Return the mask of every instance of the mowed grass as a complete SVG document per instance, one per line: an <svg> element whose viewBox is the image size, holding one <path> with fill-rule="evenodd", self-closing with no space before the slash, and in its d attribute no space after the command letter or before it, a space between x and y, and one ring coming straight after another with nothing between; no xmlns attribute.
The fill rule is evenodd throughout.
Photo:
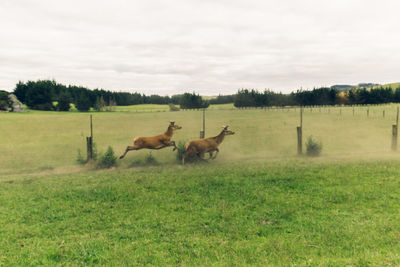
<svg viewBox="0 0 400 267"><path fill-rule="evenodd" d="M400 262L400 213L400 167L397 162L361 163L310 163L305 160L284 163L216 164L125 169L57 175L26 175L0 178L0 265L10 266L41 265L83 265L132 266L139 265L240 266L244 265L273 266L398 266Z"/></svg>

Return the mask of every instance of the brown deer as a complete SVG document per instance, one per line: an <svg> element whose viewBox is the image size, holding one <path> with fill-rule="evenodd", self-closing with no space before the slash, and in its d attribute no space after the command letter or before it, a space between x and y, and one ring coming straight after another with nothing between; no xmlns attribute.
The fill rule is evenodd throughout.
<svg viewBox="0 0 400 267"><path fill-rule="evenodd" d="M210 157L210 159L215 159L219 151L218 147L222 142L223 141L225 136L227 135L231 135L236 134L232 131L228 130L228 126L224 126L221 128L223 128L222 132L218 135L214 137L210 137L206 138L192 140L186 143L185 145L186 153L182 156L182 162L183 166L185 162L185 159L193 155L197 155L201 160L202 158L201 156L205 153L209 153ZM216 153L214 157L212 155L215 150L217 152Z"/></svg>
<svg viewBox="0 0 400 267"><path fill-rule="evenodd" d="M149 149L156 149L156 150L171 146L175 147L174 148L173 150L174 152L177 148L174 141L171 141L172 136L174 131L182 128L181 126L175 125L175 122L170 122L170 124L166 132L162 134L156 136L150 137L135 137L133 141L134 146L127 146L127 147L124 154L120 156L120 159L124 158L127 153L132 150L139 150L144 148Z"/></svg>

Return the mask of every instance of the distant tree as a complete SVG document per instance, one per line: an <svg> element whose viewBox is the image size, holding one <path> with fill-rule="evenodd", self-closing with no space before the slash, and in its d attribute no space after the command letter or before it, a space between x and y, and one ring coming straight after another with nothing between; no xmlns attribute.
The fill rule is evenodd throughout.
<svg viewBox="0 0 400 267"><path fill-rule="evenodd" d="M58 98L58 102L57 107L56 107L58 111L69 111L70 109L71 96L70 95L67 91L62 91L59 96Z"/></svg>
<svg viewBox="0 0 400 267"><path fill-rule="evenodd" d="M28 86L24 83L20 81L16 84L16 86L13 93L22 103L25 103L25 98L28 90Z"/></svg>
<svg viewBox="0 0 400 267"><path fill-rule="evenodd" d="M104 100L103 96L99 96L101 97L97 97L96 102L94 106L94 109L97 111L102 111L104 110L106 106L106 102Z"/></svg>
<svg viewBox="0 0 400 267"><path fill-rule="evenodd" d="M90 107L91 107L91 103L89 98L85 91L82 91L79 96L76 102L76 107L79 111L84 112L89 111Z"/></svg>
<svg viewBox="0 0 400 267"><path fill-rule="evenodd" d="M114 98L110 98L108 104L105 108L106 111L115 111L116 102Z"/></svg>
<svg viewBox="0 0 400 267"><path fill-rule="evenodd" d="M358 104L369 104L370 102L370 95L369 91L365 88L360 88L362 89L358 89L357 92L358 99L357 99Z"/></svg>
<svg viewBox="0 0 400 267"><path fill-rule="evenodd" d="M353 105L353 104L357 104L357 91L354 89L352 89L348 91L348 104Z"/></svg>
<svg viewBox="0 0 400 267"><path fill-rule="evenodd" d="M400 103L400 87L397 87L395 90L393 98L393 102Z"/></svg>
<svg viewBox="0 0 400 267"><path fill-rule="evenodd" d="M180 104L180 101L183 95L179 94L180 95L172 95L170 99L170 103L176 104Z"/></svg>
<svg viewBox="0 0 400 267"><path fill-rule="evenodd" d="M180 107L184 109L193 109L206 108L209 106L209 102L202 99L203 98L199 95L194 93L184 93L180 99Z"/></svg>
<svg viewBox="0 0 400 267"><path fill-rule="evenodd" d="M9 94L8 92L4 91L0 91L0 110L7 111L10 105L8 96Z"/></svg>
<svg viewBox="0 0 400 267"><path fill-rule="evenodd" d="M32 109L41 110L53 110L54 108L53 104L52 103L52 89L53 81L39 81L32 83L33 82L28 82L27 86L28 88L26 93L25 100L27 106Z"/></svg>
<svg viewBox="0 0 400 267"><path fill-rule="evenodd" d="M234 101L234 95L218 95L217 97L210 100L210 104L222 104L233 103Z"/></svg>
<svg viewBox="0 0 400 267"><path fill-rule="evenodd" d="M242 89L240 90L239 90L235 97L234 104L234 106L239 108L246 107L254 107L256 106L256 102L254 98L254 90L252 90L252 92L247 89Z"/></svg>

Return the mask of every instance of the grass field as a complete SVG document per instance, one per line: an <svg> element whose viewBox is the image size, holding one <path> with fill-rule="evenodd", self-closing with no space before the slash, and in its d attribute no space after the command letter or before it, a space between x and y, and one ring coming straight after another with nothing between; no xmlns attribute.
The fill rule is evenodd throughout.
<svg viewBox="0 0 400 267"><path fill-rule="evenodd" d="M303 119L304 137L312 135L323 143L322 157L317 158L297 157L296 152L296 127L299 123L299 109L242 110L217 108L206 111L206 136L215 135L220 131L220 126L228 124L236 134L227 137L221 145L218 158L211 163L181 165L176 162L176 156L171 148L152 152L158 163L155 167L141 164L150 151L129 152L116 168L108 170L97 170L76 163L78 148L85 154L85 137L89 135L89 113L28 112L20 114L0 114L0 265L140 265L188 265L347 266L400 266L399 184L400 167L399 152L391 152L391 126L396 120L396 105L381 106L356 107L354 117L352 107L321 108L305 109ZM104 151L110 144L119 156L135 136L155 135L164 131L172 119L183 128L174 134L175 141L197 138L202 125L202 111L156 112L122 111L93 113L95 142L99 151Z"/></svg>
<svg viewBox="0 0 400 267"><path fill-rule="evenodd" d="M122 106L117 106L115 107L115 111L120 112L162 112L169 111L169 107L168 105L148 104L139 104L141 105Z"/></svg>
<svg viewBox="0 0 400 267"><path fill-rule="evenodd" d="M400 228L399 224L400 192L399 182L400 168L398 163L382 163L320 164L297 162L276 163L203 165L182 167L177 166L112 170L59 175L25 175L0 179L0 265L86 265L99 264L112 266L131 265L248 265L271 266L398 266L400 262Z"/></svg>
<svg viewBox="0 0 400 267"><path fill-rule="evenodd" d="M78 148L85 154L86 141L85 137L90 135L89 124L89 113L65 112L43 112L31 111L23 114L0 114L0 160L1 164L0 175L7 175L46 171L62 172L77 169L76 160ZM399 154L390 152L391 138L391 126L396 120L396 105L357 107L353 116L352 107L340 108L305 109L303 119L304 139L311 135L323 142L323 156L320 161L371 159L397 159ZM296 157L296 128L299 124L299 109L273 109L269 110L255 109L248 110L226 109L211 109L206 112L206 136L219 134L222 125L229 125L236 135L227 137L221 147L221 153L215 162L261 161L282 160ZM180 111L176 112L109 112L93 113L94 131L94 140L99 151L105 151L108 146L112 146L117 154L122 153L127 145L131 144L134 136L151 136L164 132L171 120L184 127L175 133L173 139L177 142L197 138L202 127L202 111ZM175 164L175 154L169 149L152 152L153 156L163 164ZM144 159L150 152L145 150L128 153L127 158L121 161L121 168L128 167L135 161ZM369 117L367 117L367 109L369 109Z"/></svg>

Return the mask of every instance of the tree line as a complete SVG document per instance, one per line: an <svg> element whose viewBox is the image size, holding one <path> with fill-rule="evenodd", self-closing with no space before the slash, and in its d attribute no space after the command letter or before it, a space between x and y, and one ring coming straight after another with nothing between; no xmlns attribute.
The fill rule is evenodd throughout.
<svg viewBox="0 0 400 267"><path fill-rule="evenodd" d="M58 83L53 80L40 80L36 81L29 81L25 83L21 81L18 82L13 92L22 103L26 104L29 108L39 110L49 110L68 111L72 102L79 111L87 111L93 108L98 111L105 110L113 106L119 106L143 104L176 104L185 109L202 108L208 107L209 102L202 99L200 95L193 93L187 93L179 95L167 96L152 95L148 96L140 93L118 92L114 92L101 89L97 89L91 90L83 86L65 85Z"/></svg>
<svg viewBox="0 0 400 267"><path fill-rule="evenodd" d="M238 108L255 107L282 106L307 106L330 105L378 104L391 103L400 103L400 87L393 90L391 87L385 87L381 86L376 88L367 88L363 87L359 88L354 88L347 90L341 91L336 88L330 87L315 88L312 90L298 90L289 94L276 93L269 90L262 92L252 89L240 89L234 97L234 106Z"/></svg>
<svg viewBox="0 0 400 267"><path fill-rule="evenodd" d="M363 87L357 87L345 90L341 90L336 87L327 87L315 88L312 90L300 90L287 94L279 93L268 90L260 91L252 89L240 89L236 94L228 95L219 95L215 98L209 100L205 100L199 95L195 93L186 93L172 96L146 95L138 93L120 92L114 92L101 89L97 89L91 90L83 86L65 85L58 83L53 80L37 80L39 81L18 82L13 92L19 100L32 109L43 110L49 110L68 111L72 102L79 111L87 111L92 108L99 111L104 110L111 110L113 106L120 106L142 104L172 104L179 105L183 109L193 109L206 108L211 104L220 104L233 103L236 108L279 106L303 106L338 105L398 103L400 102L400 86L393 90L392 88L380 86L372 89ZM7 99L6 94L8 93L4 91L0 94L0 109L6 105Z"/></svg>

